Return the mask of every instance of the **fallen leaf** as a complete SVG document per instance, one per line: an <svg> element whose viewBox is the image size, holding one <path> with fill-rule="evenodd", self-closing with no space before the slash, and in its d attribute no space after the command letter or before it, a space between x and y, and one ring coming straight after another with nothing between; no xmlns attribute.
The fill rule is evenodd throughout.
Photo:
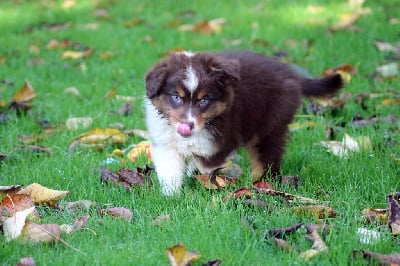
<svg viewBox="0 0 400 266"><path fill-rule="evenodd" d="M289 124L289 130L291 131L295 131L303 129L315 128L316 127L316 123L313 121L306 121L304 122L294 122Z"/></svg>
<svg viewBox="0 0 400 266"><path fill-rule="evenodd" d="M352 26L361 16L362 15L371 13L371 10L368 8L360 8L356 10L355 11L355 12L350 14L348 13L341 14L341 18L340 21L331 26L329 30L333 32L340 30L349 29L351 29Z"/></svg>
<svg viewBox="0 0 400 266"><path fill-rule="evenodd" d="M104 96L104 99L109 100L116 96L116 94L117 92L115 87L111 88L109 91L108 90Z"/></svg>
<svg viewBox="0 0 400 266"><path fill-rule="evenodd" d="M170 216L167 214L163 214L161 215L160 215L154 219L151 223L152 225L156 225L159 226L164 224L170 221Z"/></svg>
<svg viewBox="0 0 400 266"><path fill-rule="evenodd" d="M221 32L223 24L225 23L225 19L223 18L216 18L218 19L208 20L204 20L199 22L195 24L187 24L179 26L179 30L182 31L191 31L200 33L204 35L209 35L213 33L217 34Z"/></svg>
<svg viewBox="0 0 400 266"><path fill-rule="evenodd" d="M121 218L131 221L133 216L132 212L128 209L123 207L111 207L113 208L100 209L99 208L98 213L104 215L108 215L112 217Z"/></svg>
<svg viewBox="0 0 400 266"><path fill-rule="evenodd" d="M143 174L142 174L137 171L125 168L119 169L117 173L120 179L121 180L127 183L132 186L139 186L152 185L152 183L151 179Z"/></svg>
<svg viewBox="0 0 400 266"><path fill-rule="evenodd" d="M229 185L231 184L235 184L236 183L236 179L229 177L217 175L218 171L222 169L215 169L211 174L199 175L194 175L194 176L205 188L210 189L216 190L217 189L224 188Z"/></svg>
<svg viewBox="0 0 400 266"><path fill-rule="evenodd" d="M131 187L128 183L120 181L118 175L113 173L111 170L104 168L100 169L101 181L106 183L110 183L110 182L116 185L122 185L126 188L124 189L130 190L131 188Z"/></svg>
<svg viewBox="0 0 400 266"><path fill-rule="evenodd" d="M386 209L378 209L368 208L361 211L362 216L365 220L368 223L372 223L387 224L388 222L388 210Z"/></svg>
<svg viewBox="0 0 400 266"><path fill-rule="evenodd" d="M34 207L33 201L32 201L30 196L26 194L8 194L4 197L0 203L0 212L1 210L3 216L8 216L6 217L12 216L17 212Z"/></svg>
<svg viewBox="0 0 400 266"><path fill-rule="evenodd" d="M135 18L128 21L126 21L125 20L124 25L126 28L130 28L141 24L145 21L144 20L140 18Z"/></svg>
<svg viewBox="0 0 400 266"><path fill-rule="evenodd" d="M292 209L296 215L301 216L311 216L317 219L332 218L336 217L337 213L337 211L336 210L326 206L320 205L309 205L307 206L303 206L295 207Z"/></svg>
<svg viewBox="0 0 400 266"><path fill-rule="evenodd" d="M86 211L90 209L92 207L96 205L96 202L95 202L88 200L77 200L79 201L71 202L63 202L58 204L57 207L62 210L65 210L70 211L74 213L76 213L80 211Z"/></svg>
<svg viewBox="0 0 400 266"><path fill-rule="evenodd" d="M60 49L58 48L64 49L70 47L72 44L71 40L67 39L65 39L61 41L59 41L55 39L51 39L47 45L46 48L49 49Z"/></svg>
<svg viewBox="0 0 400 266"><path fill-rule="evenodd" d="M313 204L317 205L318 203L318 201L310 198L305 197L287 193L283 192L273 189L265 189L261 191L258 191L258 193L267 194L271 196L276 196L285 198L286 201L290 203L296 202L306 204Z"/></svg>
<svg viewBox="0 0 400 266"><path fill-rule="evenodd" d="M280 248L286 251L293 251L293 248L291 244L290 244L286 241L282 239L278 238L275 237L274 239L274 243Z"/></svg>
<svg viewBox="0 0 400 266"><path fill-rule="evenodd" d="M91 117L74 117L67 119L67 121L65 122L67 129L71 130L75 130L79 128L87 128L92 124L93 120Z"/></svg>
<svg viewBox="0 0 400 266"><path fill-rule="evenodd" d="M127 157L132 161L134 162L141 156L147 160L149 162L151 162L152 159L151 154L151 143L148 141L141 141L133 146L133 148L127 153Z"/></svg>
<svg viewBox="0 0 400 266"><path fill-rule="evenodd" d="M379 51L384 52L393 52L400 53L400 44L395 45L388 42L378 40L374 40L373 43L374 45Z"/></svg>
<svg viewBox="0 0 400 266"><path fill-rule="evenodd" d="M148 131L139 129L131 129L129 130L125 130L124 133L128 135L132 135L140 137L144 139L149 139L149 135ZM147 144L151 145L150 141L149 143L148 141ZM151 148L150 146L149 148Z"/></svg>
<svg viewBox="0 0 400 266"><path fill-rule="evenodd" d="M26 221L27 216L31 214L35 209L34 205L33 207L20 211L16 212L13 216L6 219L3 223L3 232L7 242L8 241L9 241L16 238L21 235L22 229L24 228Z"/></svg>
<svg viewBox="0 0 400 266"><path fill-rule="evenodd" d="M377 72L384 78L392 78L398 76L399 72L398 68L398 64L396 63L391 63L377 67Z"/></svg>
<svg viewBox="0 0 400 266"><path fill-rule="evenodd" d="M304 223L302 222L298 222L298 223L285 227L279 228L275 228L268 230L267 234L274 237L281 238L287 235L296 231L303 226Z"/></svg>
<svg viewBox="0 0 400 266"><path fill-rule="evenodd" d="M398 192L393 195L388 195L387 198L389 207L388 220L388 224L392 234L396 236L400 235L400 192Z"/></svg>
<svg viewBox="0 0 400 266"><path fill-rule="evenodd" d="M114 144L118 144L126 142L128 138L128 136L120 130L111 128L105 129L96 128L96 129L90 131L82 134L78 137L74 139L74 140L70 145L70 150L74 150L78 146L85 147L86 143L88 147L97 148L102 148L107 145Z"/></svg>
<svg viewBox="0 0 400 266"><path fill-rule="evenodd" d="M240 198L244 197L245 198L250 198L253 194L252 190L248 187L242 187L238 189L237 189L233 192L229 194L230 195L224 197L222 200L225 201L229 198L237 199Z"/></svg>
<svg viewBox="0 0 400 266"><path fill-rule="evenodd" d="M299 256L302 260L309 261L316 256L323 252L328 252L329 250L328 246L325 243L317 231L318 226L311 224L307 224L306 227L307 232L306 237L308 239L312 241L313 243L312 247L308 250L300 253Z"/></svg>
<svg viewBox="0 0 400 266"><path fill-rule="evenodd" d="M342 142L334 141L323 141L322 140L321 145L326 148L328 152L330 152L336 156L340 157L345 158L351 153L355 153L360 151L363 150L367 150L371 149L371 142L369 137L367 136L362 136L354 138L347 134L345 134L343 138Z"/></svg>
<svg viewBox="0 0 400 266"><path fill-rule="evenodd" d="M253 184L254 188L258 191L256 192L262 193L267 190L270 189L275 189L269 182L261 181L257 181L253 182Z"/></svg>
<svg viewBox="0 0 400 266"><path fill-rule="evenodd" d="M60 226L61 231L66 233L68 234L72 234L72 233L81 229L86 226L87 222L90 217L89 215L87 215L74 219L73 223L70 225L64 224Z"/></svg>
<svg viewBox="0 0 400 266"><path fill-rule="evenodd" d="M23 257L25 258L21 258L17 263L16 266L36 266L36 263L33 257Z"/></svg>
<svg viewBox="0 0 400 266"><path fill-rule="evenodd" d="M61 228L59 225L55 224L38 224L31 222L26 222L21 235L24 239L26 239L34 243L45 242L51 242L60 240L61 232Z"/></svg>
<svg viewBox="0 0 400 266"><path fill-rule="evenodd" d="M0 186L0 200L3 199L6 194L14 194L21 190L24 187L21 185L11 185L9 186Z"/></svg>
<svg viewBox="0 0 400 266"><path fill-rule="evenodd" d="M166 252L171 266L188 266L199 259L201 255L196 251L189 251L187 250L185 245L183 244L178 244L166 249Z"/></svg>
<svg viewBox="0 0 400 266"><path fill-rule="evenodd" d="M382 236L383 235L379 232L378 231L364 228L358 228L357 231L357 235L359 236L361 244L374 244L380 241Z"/></svg>
<svg viewBox="0 0 400 266"><path fill-rule="evenodd" d="M72 59L74 60L82 58L90 57L94 50L91 48L86 50L80 51L74 51L70 50L64 51L62 55L62 59Z"/></svg>
<svg viewBox="0 0 400 266"><path fill-rule="evenodd" d="M396 266L400 265L400 253L386 254L382 254L374 252L367 250L354 250L352 253L352 257L354 258L359 254L361 254L365 260L366 259L368 261L368 265L370 264L371 260L372 259L380 263L378 264L381 265L385 265Z"/></svg>
<svg viewBox="0 0 400 266"><path fill-rule="evenodd" d="M75 87L69 87L63 90L65 91L63 92L74 95L79 97L81 95L79 90Z"/></svg>
<svg viewBox="0 0 400 266"><path fill-rule="evenodd" d="M28 80L26 80L22 88L13 96L12 101L17 102L27 102L31 100L36 97L36 93L31 85Z"/></svg>
<svg viewBox="0 0 400 266"><path fill-rule="evenodd" d="M65 197L68 195L69 191L54 190L43 186L37 183L33 183L25 188L25 189L19 192L22 194L28 194L31 198L34 203L41 204L48 204L52 205L56 201Z"/></svg>

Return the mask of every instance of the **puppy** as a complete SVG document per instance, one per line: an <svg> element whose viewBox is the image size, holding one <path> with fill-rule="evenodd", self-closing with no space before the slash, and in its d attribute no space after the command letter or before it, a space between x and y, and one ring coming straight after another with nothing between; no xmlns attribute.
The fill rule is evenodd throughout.
<svg viewBox="0 0 400 266"><path fill-rule="evenodd" d="M152 144L152 155L156 171L164 194L169 195L179 191L182 185L187 164L194 166L203 174L222 166L227 158L237 149L244 146L248 154L252 169L251 175L254 181L267 174L273 176L278 175L288 130L288 125L292 120L303 96L324 96L338 91L344 83L340 75L336 74L316 79L302 77L288 65L262 55L249 52L199 53L182 52L174 54L156 64L146 75L146 121Z"/></svg>

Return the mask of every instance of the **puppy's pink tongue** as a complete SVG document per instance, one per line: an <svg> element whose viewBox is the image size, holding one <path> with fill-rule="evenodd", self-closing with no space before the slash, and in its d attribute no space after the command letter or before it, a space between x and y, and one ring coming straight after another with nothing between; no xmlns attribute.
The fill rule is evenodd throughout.
<svg viewBox="0 0 400 266"><path fill-rule="evenodd" d="M177 131L180 135L184 137L188 137L191 136L192 132L191 134L191 128L189 124L185 123L179 123L177 130Z"/></svg>

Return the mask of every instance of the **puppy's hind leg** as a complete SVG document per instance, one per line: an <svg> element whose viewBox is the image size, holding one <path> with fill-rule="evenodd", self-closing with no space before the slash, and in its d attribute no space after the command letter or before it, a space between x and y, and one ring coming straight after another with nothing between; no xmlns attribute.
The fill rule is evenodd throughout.
<svg viewBox="0 0 400 266"><path fill-rule="evenodd" d="M254 140L247 144L246 147L251 164L252 170L251 175L253 182L265 177L277 178L280 174L281 161L285 143L285 136L275 136L273 137L264 137L261 139Z"/></svg>
<svg viewBox="0 0 400 266"><path fill-rule="evenodd" d="M180 191L183 181L184 176L185 162L182 156L174 149L170 147L162 145L154 145L152 150L152 154L153 160L158 178L161 186L162 193L165 195L172 195Z"/></svg>

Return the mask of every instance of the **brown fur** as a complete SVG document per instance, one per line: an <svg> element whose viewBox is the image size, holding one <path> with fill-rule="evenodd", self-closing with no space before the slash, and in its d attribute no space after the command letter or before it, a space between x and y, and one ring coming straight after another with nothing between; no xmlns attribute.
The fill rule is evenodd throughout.
<svg viewBox="0 0 400 266"><path fill-rule="evenodd" d="M190 57L183 54L175 54L163 60L147 73L146 80L146 94L161 115L173 123L178 122L185 122L188 118L187 114L189 106L195 106L191 111L198 121L198 126L202 129L209 131L217 148L217 152L209 156L201 156L193 155L204 167L213 168L221 166L232 152L240 147L244 146L249 154L249 158L253 169L252 174L255 180L264 174L278 175L280 167L288 132L288 125L292 120L303 96L324 96L335 92L343 86L343 80L339 74L333 74L329 76L317 79L309 79L301 76L288 65L271 58L262 55L249 52L228 52L226 53L197 53ZM199 85L195 91L189 92L182 83L186 79L185 72L189 65L194 69L199 79ZM180 106L175 106L170 97L176 92L185 102ZM199 101L206 96L210 99L210 103L204 108L200 106Z"/></svg>

